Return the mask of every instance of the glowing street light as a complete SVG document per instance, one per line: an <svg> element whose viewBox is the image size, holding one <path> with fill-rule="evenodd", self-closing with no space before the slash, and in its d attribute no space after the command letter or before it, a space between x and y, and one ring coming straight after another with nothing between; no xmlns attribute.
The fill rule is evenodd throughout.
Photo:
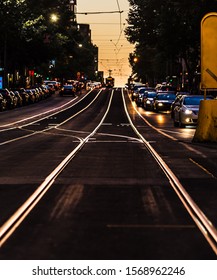
<svg viewBox="0 0 217 280"><path fill-rule="evenodd" d="M56 14L51 14L50 19L52 22L57 22L59 18L58 17Z"/></svg>

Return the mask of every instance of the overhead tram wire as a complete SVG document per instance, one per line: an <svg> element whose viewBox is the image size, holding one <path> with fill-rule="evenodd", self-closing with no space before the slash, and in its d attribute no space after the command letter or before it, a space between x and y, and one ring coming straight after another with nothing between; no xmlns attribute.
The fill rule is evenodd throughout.
<svg viewBox="0 0 217 280"><path fill-rule="evenodd" d="M119 2L119 0L116 0L117 2L118 9L120 14L120 33L121 31L122 27L121 29L122 22L121 13Z"/></svg>
<svg viewBox="0 0 217 280"><path fill-rule="evenodd" d="M120 7L119 0L116 0L120 16L120 22L119 20L120 27L120 31L118 39L116 43L114 44L117 49L118 49L117 46L120 40L124 27L125 24L123 24L123 29L122 26L122 17L121 13L122 15Z"/></svg>
<svg viewBox="0 0 217 280"><path fill-rule="evenodd" d="M87 15L100 14L104 14L119 13L120 14L124 12L122 9L122 11L120 10L116 11L106 11L108 12L104 11L90 12L77 12L74 14Z"/></svg>
<svg viewBox="0 0 217 280"><path fill-rule="evenodd" d="M114 50L116 58L116 65L119 66L121 66L119 65L124 63L120 62L123 60L121 59L122 60L117 59L117 56L122 48L123 48L123 46L122 44L119 48L118 45L121 40L121 36L123 32L125 24L124 23L122 28L122 14L124 11L125 10L121 10L120 7L119 0L116 0L118 8L118 11L104 11L86 12L78 12L75 14L82 15L87 15L108 14L112 14L116 13L120 15L119 23L120 27L120 32L117 39L116 44L112 42L115 46L115 50ZM110 63L114 60L110 59L112 60L103 60L105 62ZM99 63L103 66L106 66L104 65L103 65L102 61ZM119 24L117 23L108 23L111 24ZM99 23L92 23L95 24L101 24ZM99 41L104 41L102 40L96 40Z"/></svg>
<svg viewBox="0 0 217 280"><path fill-rule="evenodd" d="M94 25L92 24L97 25L120 25L120 23L118 22L114 23L116 22L89 22L89 24Z"/></svg>

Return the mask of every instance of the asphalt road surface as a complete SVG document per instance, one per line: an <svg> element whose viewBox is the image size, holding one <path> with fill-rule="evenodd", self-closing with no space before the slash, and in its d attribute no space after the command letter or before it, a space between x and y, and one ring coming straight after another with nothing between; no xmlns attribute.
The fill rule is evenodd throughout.
<svg viewBox="0 0 217 280"><path fill-rule="evenodd" d="M125 89L96 89L86 93L81 93L73 99L69 97L60 97L57 92L52 98L34 105L0 113L0 234L1 240L0 259L43 260L61 259L66 260L95 260L102 259L117 260L210 259L216 259L217 245L217 187L217 144L199 144L191 143L195 128L174 128L169 112L158 113L148 112L141 108L137 108Z"/></svg>

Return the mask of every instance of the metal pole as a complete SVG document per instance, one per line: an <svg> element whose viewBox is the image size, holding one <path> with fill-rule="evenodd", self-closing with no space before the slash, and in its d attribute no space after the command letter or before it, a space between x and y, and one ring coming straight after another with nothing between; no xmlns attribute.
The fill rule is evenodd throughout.
<svg viewBox="0 0 217 280"><path fill-rule="evenodd" d="M4 60L4 64L3 79L3 87L5 88L7 85L6 80L7 82L7 34L5 31L4 46L4 58L3 62Z"/></svg>

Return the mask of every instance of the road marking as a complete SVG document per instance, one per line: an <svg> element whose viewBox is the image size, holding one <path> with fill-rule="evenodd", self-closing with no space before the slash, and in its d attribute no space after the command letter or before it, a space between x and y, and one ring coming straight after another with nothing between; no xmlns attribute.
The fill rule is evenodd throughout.
<svg viewBox="0 0 217 280"><path fill-rule="evenodd" d="M0 228L0 247L5 243L7 239L11 236L16 229L22 222L30 212L53 184L55 180L66 166L69 164L74 157L83 147L87 143L89 139L93 137L102 124L106 117L110 109L112 100L114 94L114 90L113 90L108 104L107 109L102 118L100 122L97 126L85 139L81 139L80 144L75 147L60 163L45 179L29 198L20 206L17 210ZM70 118L63 122L64 123L70 119Z"/></svg>
<svg viewBox="0 0 217 280"><path fill-rule="evenodd" d="M22 119L21 120L6 124L0 126L0 128L8 127L12 125L14 125L30 120L38 117L39 116L51 113L51 115L40 118L40 120L46 119L50 118L51 117L55 114L64 111L62 110L69 108L63 108L69 105L68 104L72 103L74 100L78 98L77 96L76 98L60 106L44 112L39 114L35 115ZM12 128L8 128L4 130L1 130L0 132L10 129L14 129ZM73 102L72 106L76 105L75 104ZM34 124L35 122L30 123L30 124ZM30 125L28 124L27 124L23 126L25 126ZM36 120L36 122L39 121L39 120ZM79 102L75 103L77 104ZM61 109L60 110L60 111L57 110ZM52 112L55 112L53 113Z"/></svg>
<svg viewBox="0 0 217 280"><path fill-rule="evenodd" d="M192 159L190 158L188 159L204 171L209 175L214 178L216 178L214 175L201 165Z"/></svg>
<svg viewBox="0 0 217 280"><path fill-rule="evenodd" d="M128 123L121 123L120 126L130 126L130 124Z"/></svg>
<svg viewBox="0 0 217 280"><path fill-rule="evenodd" d="M89 139L88 143L129 143L129 141L125 140L126 141L121 140L123 141L119 140L113 140L111 141L107 140L103 140Z"/></svg>
<svg viewBox="0 0 217 280"><path fill-rule="evenodd" d="M148 225L140 224L124 224L126 225L118 224L115 225L109 224L106 226L109 228L152 228L150 229L154 228L158 228L156 229L162 228L175 229L186 228L193 229L191 228L196 228L196 226L194 225L168 225L164 224L154 225L146 224Z"/></svg>
<svg viewBox="0 0 217 280"><path fill-rule="evenodd" d="M206 158L208 157L201 152L195 149L191 146L185 143L180 142L180 144L184 146L184 147L190 151L194 152L194 153L199 155L204 158Z"/></svg>
<svg viewBox="0 0 217 280"><path fill-rule="evenodd" d="M122 96L123 98L125 111L130 123L131 123L132 127L135 132L143 142L147 148L150 152L150 154L154 157L164 173L167 177L172 187L178 196L184 206L197 226L217 256L217 230L210 220L206 216L198 206L183 186L179 180L166 163L163 159L151 145L147 141L134 125L132 120L128 112L126 102L124 98L124 94L122 90ZM148 125L148 123L134 107L137 112L144 120ZM158 130L151 125L155 130Z"/></svg>
<svg viewBox="0 0 217 280"><path fill-rule="evenodd" d="M49 122L48 127L51 126L57 126L59 124L57 123L50 123Z"/></svg>

